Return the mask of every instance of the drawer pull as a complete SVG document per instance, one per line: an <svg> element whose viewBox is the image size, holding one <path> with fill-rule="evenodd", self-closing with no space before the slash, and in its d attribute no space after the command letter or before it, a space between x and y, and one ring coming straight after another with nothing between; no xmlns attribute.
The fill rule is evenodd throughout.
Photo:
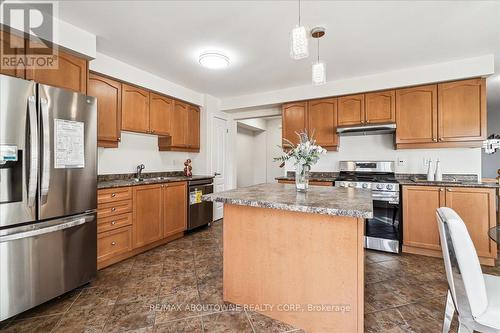
<svg viewBox="0 0 500 333"><path fill-rule="evenodd" d="M115 246L116 244L116 242L114 241L110 243L112 244L110 245Z"/></svg>
<svg viewBox="0 0 500 333"><path fill-rule="evenodd" d="M114 207L112 208L111 209L112 212L116 211L116 208Z"/></svg>
<svg viewBox="0 0 500 333"><path fill-rule="evenodd" d="M115 225L116 223L116 221L112 221L111 224L111 225Z"/></svg>
<svg viewBox="0 0 500 333"><path fill-rule="evenodd" d="M112 193L111 196L114 197L116 196L116 193Z"/></svg>

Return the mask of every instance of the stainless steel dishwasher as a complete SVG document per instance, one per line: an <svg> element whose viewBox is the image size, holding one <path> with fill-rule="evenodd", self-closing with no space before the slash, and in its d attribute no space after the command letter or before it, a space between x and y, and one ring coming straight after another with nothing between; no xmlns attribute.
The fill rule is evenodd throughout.
<svg viewBox="0 0 500 333"><path fill-rule="evenodd" d="M188 231L198 227L209 224L213 222L213 203L211 202L201 201L201 196L207 194L213 193L213 181L210 177L209 179L193 180L188 182L189 189L188 194L188 200L189 204L188 211Z"/></svg>

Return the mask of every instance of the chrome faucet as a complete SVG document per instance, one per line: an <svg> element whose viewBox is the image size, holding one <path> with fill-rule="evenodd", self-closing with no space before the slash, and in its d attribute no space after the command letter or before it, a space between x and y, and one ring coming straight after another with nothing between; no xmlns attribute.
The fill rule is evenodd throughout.
<svg viewBox="0 0 500 333"><path fill-rule="evenodd" d="M140 180L141 178L142 180L142 170L146 169L144 164L141 164L137 166L136 178Z"/></svg>

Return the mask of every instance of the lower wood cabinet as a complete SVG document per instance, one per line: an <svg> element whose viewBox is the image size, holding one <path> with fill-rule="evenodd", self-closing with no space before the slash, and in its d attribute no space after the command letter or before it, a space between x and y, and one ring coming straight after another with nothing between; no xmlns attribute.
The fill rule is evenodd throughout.
<svg viewBox="0 0 500 333"><path fill-rule="evenodd" d="M98 218L97 222L98 242L98 268L100 269L150 249L181 237L187 228L187 182L175 182L162 184L142 185L98 190Z"/></svg>
<svg viewBox="0 0 500 333"><path fill-rule="evenodd" d="M441 249L436 218L436 209L444 206L452 208L460 215L466 225L479 257L482 264L494 265L497 257L497 245L488 237L488 229L496 226L496 190L487 188L447 187L423 186L403 186L403 252L442 257Z"/></svg>
<svg viewBox="0 0 500 333"><path fill-rule="evenodd" d="M177 183L168 183L163 186L162 190L163 212L163 236L166 237L185 231L187 228L187 182L179 182Z"/></svg>
<svg viewBox="0 0 500 333"><path fill-rule="evenodd" d="M137 186L133 187L133 199L134 203L133 214L133 240L134 248L140 247L154 242L161 239L163 236L162 209L163 204L162 197L162 185L157 184L155 185L151 185Z"/></svg>

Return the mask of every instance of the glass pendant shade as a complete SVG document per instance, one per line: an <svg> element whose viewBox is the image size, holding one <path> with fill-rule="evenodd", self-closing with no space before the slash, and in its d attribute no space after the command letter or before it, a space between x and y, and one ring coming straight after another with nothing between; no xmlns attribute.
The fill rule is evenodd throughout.
<svg viewBox="0 0 500 333"><path fill-rule="evenodd" d="M306 58L309 56L308 43L306 27L302 26L297 26L291 31L290 50L290 54L291 58L296 60Z"/></svg>
<svg viewBox="0 0 500 333"><path fill-rule="evenodd" d="M317 62L312 65L312 81L314 85L321 85L326 83L326 68L325 63L321 62Z"/></svg>

